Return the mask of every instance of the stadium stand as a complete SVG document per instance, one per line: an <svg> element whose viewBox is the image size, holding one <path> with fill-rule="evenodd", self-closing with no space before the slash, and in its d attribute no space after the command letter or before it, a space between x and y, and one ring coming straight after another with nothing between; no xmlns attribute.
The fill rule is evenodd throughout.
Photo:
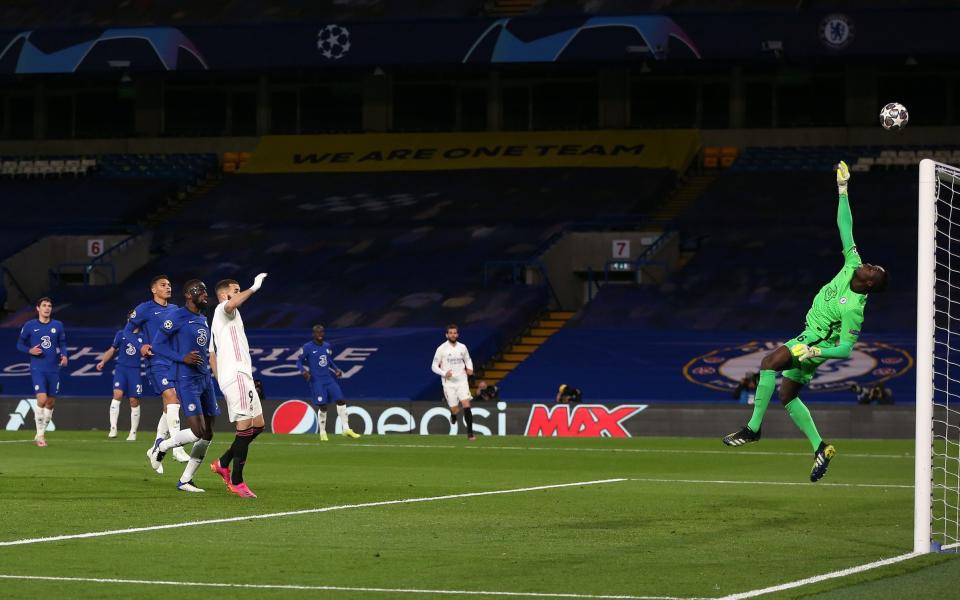
<svg viewBox="0 0 960 600"><path fill-rule="evenodd" d="M945 147L924 146L914 147L908 146L886 147L856 146L852 147L816 146L802 147L749 147L727 165L718 165L715 161L708 165L707 160L711 157L705 148L704 159L704 167L729 166L732 171L743 172L788 171L819 171L828 170L836 163L838 156L845 156L853 172L868 172L872 170L893 169L902 169L915 166L920 159L929 158L944 162L955 164L960 161L960 150L951 146Z"/></svg>
<svg viewBox="0 0 960 600"><path fill-rule="evenodd" d="M238 277L255 268L270 271L284 286L264 288L264 301L252 305L244 317L253 327L306 327L320 320L332 327L393 327L436 326L450 321L516 333L548 303L545 289L520 286L483 288L483 265L492 259L528 258L545 240L572 223L605 215L608 222L649 212L676 178L670 170L525 170L363 174L231 175L207 195L191 203L154 231L158 257L116 290L62 290L67 298L108 296L113 316L142 299L145 281L156 272L166 272L177 282L201 274L210 286L221 277ZM92 326L104 324L103 304L79 301L63 312L72 322Z"/></svg>
<svg viewBox="0 0 960 600"><path fill-rule="evenodd" d="M724 171L703 195L676 222L686 238L703 240L698 251L684 267L656 285L606 285L582 310L503 380L500 393L506 400L550 399L559 383L579 385L576 373L565 371L566 357L578 355L578 372L595 387L587 392L590 401L628 400L635 385L658 387L658 372L644 373L642 384L631 384L632 375L674 348L661 342L670 339L694 354L675 357L680 365L697 353L689 350L709 339L717 346L742 343L757 336L785 339L799 331L814 294L842 265L836 222L835 192L829 165L818 172L808 169L806 159L801 159L798 170ZM875 170L856 174L850 189L855 239L865 260L885 266L891 274L891 287L867 305L864 340L900 336L913 330L916 311L916 255L902 252L902 248L916 248L915 172L901 169ZM664 347L649 352L649 345L659 343ZM833 161L845 155L833 149ZM645 393L646 400L657 393Z"/></svg>

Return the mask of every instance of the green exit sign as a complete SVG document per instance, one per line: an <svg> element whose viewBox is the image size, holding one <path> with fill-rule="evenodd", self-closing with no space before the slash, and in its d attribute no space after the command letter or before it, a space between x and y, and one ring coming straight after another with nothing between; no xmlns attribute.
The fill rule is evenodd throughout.
<svg viewBox="0 0 960 600"><path fill-rule="evenodd" d="M634 267L632 263L628 261L617 261L609 263L609 271L633 271Z"/></svg>

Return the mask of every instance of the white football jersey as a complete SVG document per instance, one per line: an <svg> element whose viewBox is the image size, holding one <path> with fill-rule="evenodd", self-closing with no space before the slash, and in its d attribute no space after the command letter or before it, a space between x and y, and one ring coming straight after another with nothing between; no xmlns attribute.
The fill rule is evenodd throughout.
<svg viewBox="0 0 960 600"><path fill-rule="evenodd" d="M210 350L216 353L217 376L220 381L226 381L232 378L238 373L253 374L251 357L242 319L238 308L233 311L232 315L225 311L225 301L216 307L212 321L211 332Z"/></svg>
<svg viewBox="0 0 960 600"><path fill-rule="evenodd" d="M473 364L467 348L463 343L458 342L454 345L450 344L449 341L445 341L436 350L432 365L433 372L441 376L445 382L451 383L466 380L466 369L473 370ZM452 371L452 376L449 380L444 378L447 371Z"/></svg>

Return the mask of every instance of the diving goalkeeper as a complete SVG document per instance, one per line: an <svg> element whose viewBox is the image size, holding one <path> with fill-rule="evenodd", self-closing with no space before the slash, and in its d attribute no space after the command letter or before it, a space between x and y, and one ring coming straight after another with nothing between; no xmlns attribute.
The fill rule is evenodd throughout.
<svg viewBox="0 0 960 600"><path fill-rule="evenodd" d="M776 373L782 370L779 398L797 427L808 437L815 454L815 460L809 479L814 483L824 476L837 450L821 438L809 411L799 397L800 390L811 381L817 368L828 359L845 359L849 356L860 333L869 292L882 292L887 287L888 275L882 267L863 263L857 251L852 232L852 216L847 191L850 175L848 166L841 160L836 171L839 194L837 220L843 249L844 265L838 274L818 292L807 315L804 332L762 358L752 418L743 428L722 438L723 443L730 446L739 446L760 440L762 421L776 384Z"/></svg>

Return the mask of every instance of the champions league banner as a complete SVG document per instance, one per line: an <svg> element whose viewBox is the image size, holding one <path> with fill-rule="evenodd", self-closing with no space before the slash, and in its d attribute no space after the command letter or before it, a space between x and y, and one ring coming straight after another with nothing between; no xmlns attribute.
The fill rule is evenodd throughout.
<svg viewBox="0 0 960 600"><path fill-rule="evenodd" d="M405 21L320 22L311 24L162 27L91 29L11 30L0 33L0 74L95 72L121 68L127 71L232 70L411 64L479 64L662 60L745 60L777 57L818 58L837 56L957 56L960 46L954 44L956 11L913 9L840 13L776 12L741 14L677 15L535 16L516 18L476 18Z"/></svg>
<svg viewBox="0 0 960 600"><path fill-rule="evenodd" d="M444 341L442 328L347 329L329 330L326 339L333 347L333 361L344 373L339 383L347 400L411 400L441 398L439 377L431 371L431 363L437 346ZM308 385L295 366L302 345L311 340L309 329L256 331L248 332L255 377L262 380L266 399L283 400L309 397ZM108 329L72 329L66 324L69 365L61 370L60 392L63 396L107 398L111 397L113 361L101 372L96 370L96 364L112 342L116 331ZM29 369L29 357L15 349L20 329L0 329L0 383L3 395L33 395L33 389ZM462 339L477 364L492 356L498 346L497 334L494 330L463 327ZM145 397L156 396L144 378Z"/></svg>

